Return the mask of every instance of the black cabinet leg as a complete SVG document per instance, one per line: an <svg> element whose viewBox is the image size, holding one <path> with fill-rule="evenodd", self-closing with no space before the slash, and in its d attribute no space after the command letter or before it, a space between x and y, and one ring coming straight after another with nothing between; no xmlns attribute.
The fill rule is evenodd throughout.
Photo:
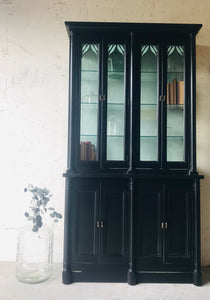
<svg viewBox="0 0 210 300"><path fill-rule="evenodd" d="M65 269L62 273L62 283L68 285L66 284L70 284L74 281L72 281L71 271L65 271Z"/></svg>
<svg viewBox="0 0 210 300"><path fill-rule="evenodd" d="M127 283L130 285L136 285L136 279L135 272L133 270L129 269L127 275Z"/></svg>
<svg viewBox="0 0 210 300"><path fill-rule="evenodd" d="M199 272L196 270L194 270L193 275L193 284L197 286L202 286L202 274L200 270Z"/></svg>

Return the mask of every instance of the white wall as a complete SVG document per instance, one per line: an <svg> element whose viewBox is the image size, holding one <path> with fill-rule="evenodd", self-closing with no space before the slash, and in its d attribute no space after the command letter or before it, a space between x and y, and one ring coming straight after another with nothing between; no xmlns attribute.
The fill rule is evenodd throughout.
<svg viewBox="0 0 210 300"><path fill-rule="evenodd" d="M202 263L206 265L210 264L210 204L209 200L210 188L210 162L209 158L210 142L210 120L209 116L210 108L210 4L209 0L200 1L198 6L197 0L140 0L53 0L0 0L0 203L1 207L0 228L1 247L0 254L0 260L15 260L16 232L18 227L26 223L23 215L27 205L27 200L23 191L24 187L29 183L44 187L48 187L54 196L54 203L57 209L63 213L64 201L64 181L62 174L66 167L68 82L68 38L63 21L165 22L180 23L202 23L203 27L197 38L197 128L198 170L206 176L201 188L202 228ZM55 261L62 261L63 237L63 221L55 227Z"/></svg>

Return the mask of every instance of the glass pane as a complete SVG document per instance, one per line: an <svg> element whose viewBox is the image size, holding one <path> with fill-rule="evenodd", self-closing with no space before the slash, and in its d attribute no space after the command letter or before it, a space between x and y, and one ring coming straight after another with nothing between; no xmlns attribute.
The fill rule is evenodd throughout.
<svg viewBox="0 0 210 300"><path fill-rule="evenodd" d="M97 160L98 129L98 96L99 74L99 48L98 44L83 44L82 48L81 69L81 98L80 102L81 106L80 123L80 159L87 161L93 161Z"/></svg>
<svg viewBox="0 0 210 300"><path fill-rule="evenodd" d="M140 85L141 90L140 93L140 161L157 161L158 157L158 104L157 100L158 84L157 69L158 71L158 47L153 45L143 45L141 48L141 65L140 72L141 70L140 79L141 80Z"/></svg>
<svg viewBox="0 0 210 300"><path fill-rule="evenodd" d="M168 54L167 61L167 161L177 161L184 162L184 46L169 46L167 50Z"/></svg>
<svg viewBox="0 0 210 300"><path fill-rule="evenodd" d="M124 139L125 123L124 119L125 111L125 55L125 46L120 44L109 44L108 47L108 67L107 90L107 160L124 160Z"/></svg>

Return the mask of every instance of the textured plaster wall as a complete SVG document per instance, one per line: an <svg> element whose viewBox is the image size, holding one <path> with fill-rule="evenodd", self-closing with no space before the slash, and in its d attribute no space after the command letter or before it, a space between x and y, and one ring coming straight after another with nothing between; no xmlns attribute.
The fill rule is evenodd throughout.
<svg viewBox="0 0 210 300"><path fill-rule="evenodd" d="M49 188L54 196L54 206L63 213L64 201L64 180L61 173L66 169L67 127L68 71L68 38L64 25L64 21L154 22L189 23L202 23L203 27L197 38L197 145L198 169L200 173L205 175L205 179L202 183L201 190L202 259L202 264L210 265L210 137L210 10L210 0L199 1L195 0L129 0L35 0L0 0L0 205L1 209L0 218L0 237L1 243L0 260L15 260L16 236L17 228L26 222L23 215L28 201L23 191L24 187L29 183ZM56 225L55 234L55 261L61 261L63 248L63 222Z"/></svg>

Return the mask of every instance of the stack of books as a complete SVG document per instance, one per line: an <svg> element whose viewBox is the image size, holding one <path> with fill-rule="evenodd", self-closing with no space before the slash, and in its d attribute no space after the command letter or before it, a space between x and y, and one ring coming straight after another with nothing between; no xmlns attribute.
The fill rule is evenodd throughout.
<svg viewBox="0 0 210 300"><path fill-rule="evenodd" d="M167 84L167 104L176 104L183 105L184 103L184 81L178 81L174 78L171 82Z"/></svg>
<svg viewBox="0 0 210 300"><path fill-rule="evenodd" d="M92 161L96 160L96 151L94 143L93 145L90 141L86 141L84 142L80 142L80 160Z"/></svg>

